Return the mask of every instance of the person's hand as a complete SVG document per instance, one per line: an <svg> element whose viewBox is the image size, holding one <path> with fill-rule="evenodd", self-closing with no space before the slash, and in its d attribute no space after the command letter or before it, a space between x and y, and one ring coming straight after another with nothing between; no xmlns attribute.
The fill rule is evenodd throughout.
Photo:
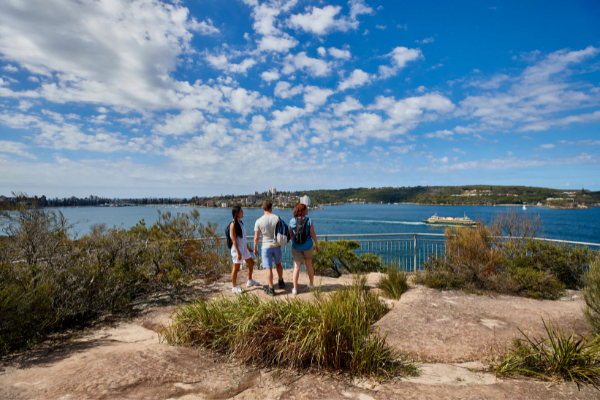
<svg viewBox="0 0 600 400"><path fill-rule="evenodd" d="M237 254L238 260L242 260L241 253L239 250L240 249L236 250Z"/></svg>
<svg viewBox="0 0 600 400"><path fill-rule="evenodd" d="M254 253L255 257L258 257L258 249L254 249Z"/></svg>
<svg viewBox="0 0 600 400"><path fill-rule="evenodd" d="M315 249L316 251L316 253L318 253L320 252L320 248L317 244Z"/></svg>

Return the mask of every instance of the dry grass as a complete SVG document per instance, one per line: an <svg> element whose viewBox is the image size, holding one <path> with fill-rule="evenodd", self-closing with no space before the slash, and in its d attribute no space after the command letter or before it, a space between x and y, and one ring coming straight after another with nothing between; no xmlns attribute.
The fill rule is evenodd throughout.
<svg viewBox="0 0 600 400"><path fill-rule="evenodd" d="M396 351L386 345L385 337L371 330L371 325L389 311L387 307L366 285L366 279L360 277L351 285L327 295L318 295L310 301L293 298L262 301L255 295L245 294L232 298L222 297L208 301L199 300L192 304L180 307L174 312L172 325L161 329L161 339L172 345L202 347L231 359L262 367L324 370L334 372L342 372L384 378L400 374L416 373L416 369L410 362L402 361Z"/></svg>

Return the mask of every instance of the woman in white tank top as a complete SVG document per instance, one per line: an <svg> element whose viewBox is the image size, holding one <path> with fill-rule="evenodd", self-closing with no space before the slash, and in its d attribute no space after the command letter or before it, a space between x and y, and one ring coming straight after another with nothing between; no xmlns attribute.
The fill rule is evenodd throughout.
<svg viewBox="0 0 600 400"><path fill-rule="evenodd" d="M252 279L254 261L251 254L252 250L247 244L245 227L241 221L243 217L243 211L241 207L235 206L232 210L233 221L231 222L229 230L232 241L231 253L233 261L232 277L232 293L242 293L242 289L237 284L237 274L244 260L248 266L248 279L246 287L259 286L259 282Z"/></svg>

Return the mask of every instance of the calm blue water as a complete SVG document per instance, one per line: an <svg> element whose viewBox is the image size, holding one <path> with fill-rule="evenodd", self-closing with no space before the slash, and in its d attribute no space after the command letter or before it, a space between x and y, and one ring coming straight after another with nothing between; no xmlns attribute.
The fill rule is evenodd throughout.
<svg viewBox="0 0 600 400"><path fill-rule="evenodd" d="M326 206L324 210L312 210L308 213L314 223L317 234L321 235L383 233L443 233L444 228L426 225L421 222L436 213L440 216L462 217L464 213L473 220L479 219L489 223L495 213L506 211L508 207L470 206L436 206L372 204L356 205L349 204L341 206ZM546 237L556 239L600 243L600 208L593 208L585 210L557 210L540 207L530 207L525 211L515 206L516 211L531 214L539 214L543 222ZM78 222L74 230L80 236L89 232L90 225L104 222L108 227L119 226L128 229L143 218L149 226L154 223L158 216L157 210L186 213L191 211L192 207L99 207L55 209L60 211L72 222ZM231 221L231 209L198 208L203 222L217 222L222 230L227 222ZM261 209L244 209L245 215L244 222L249 231L253 230L254 221L264 214ZM292 217L292 210L275 210L287 223Z"/></svg>

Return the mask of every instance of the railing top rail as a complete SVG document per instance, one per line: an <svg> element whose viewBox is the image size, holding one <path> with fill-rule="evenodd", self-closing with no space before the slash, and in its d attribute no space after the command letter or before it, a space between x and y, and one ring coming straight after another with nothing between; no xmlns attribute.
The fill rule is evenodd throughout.
<svg viewBox="0 0 600 400"><path fill-rule="evenodd" d="M593 246L600 247L600 243L591 243L587 242L569 241L563 240L544 238L540 238L534 237L533 240L546 241L560 243L573 244L589 246ZM510 237L501 237L504 239L513 239Z"/></svg>
<svg viewBox="0 0 600 400"><path fill-rule="evenodd" d="M319 237L373 237L396 236L435 236L445 236L444 234L440 234L418 233L384 233L382 234L321 234L316 236Z"/></svg>

